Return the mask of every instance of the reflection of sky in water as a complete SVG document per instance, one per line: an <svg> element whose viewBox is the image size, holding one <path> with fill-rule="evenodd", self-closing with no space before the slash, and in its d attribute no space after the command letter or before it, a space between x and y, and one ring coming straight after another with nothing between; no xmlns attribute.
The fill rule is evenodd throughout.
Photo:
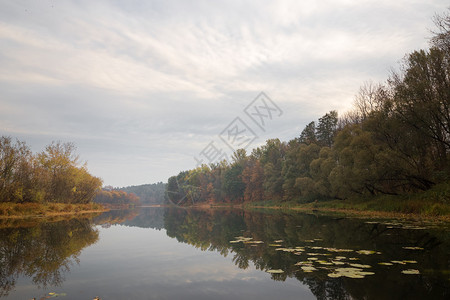
<svg viewBox="0 0 450 300"><path fill-rule="evenodd" d="M62 299L91 299L99 295L103 300L118 299L274 299L282 297L284 299L311 299L315 298L306 286L302 285L298 280L289 278L285 282L273 281L270 274L255 269L251 264L247 270L239 269L232 261L232 254L225 258L217 252L203 251L190 245L179 243L174 239L168 237L165 231L116 225L106 229L99 227L100 239L96 244L81 251L79 266L73 266L67 275L62 287L39 291L26 279L21 279L15 287L21 291L10 295L11 299L29 299L40 296L47 292L64 292L68 295Z"/></svg>

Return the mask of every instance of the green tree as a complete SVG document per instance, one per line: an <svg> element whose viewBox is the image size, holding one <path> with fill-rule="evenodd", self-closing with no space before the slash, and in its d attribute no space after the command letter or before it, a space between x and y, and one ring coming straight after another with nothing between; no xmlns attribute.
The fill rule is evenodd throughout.
<svg viewBox="0 0 450 300"><path fill-rule="evenodd" d="M334 137L337 129L338 120L338 116L337 111L331 111L323 116L324 117L319 118L318 124L316 130L316 132L318 143L322 146L332 147Z"/></svg>

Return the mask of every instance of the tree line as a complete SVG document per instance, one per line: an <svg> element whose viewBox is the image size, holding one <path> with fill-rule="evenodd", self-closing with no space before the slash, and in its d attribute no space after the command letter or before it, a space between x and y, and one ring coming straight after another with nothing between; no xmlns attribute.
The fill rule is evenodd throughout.
<svg viewBox="0 0 450 300"><path fill-rule="evenodd" d="M116 206L120 207L132 205L132 206L140 204L140 198L136 194L132 193L128 193L124 191L118 190L109 190L103 189L98 191L93 200L93 202L103 204L110 206Z"/></svg>
<svg viewBox="0 0 450 300"><path fill-rule="evenodd" d="M25 142L17 140L14 142L11 137L3 136L0 139L0 202L25 203L73 203L80 204L89 203L102 185L102 181L100 178L93 176L88 172L86 164L81 164L78 157L75 153L75 146L71 143L54 142L46 147L44 151L34 154L26 144Z"/></svg>
<svg viewBox="0 0 450 300"><path fill-rule="evenodd" d="M169 178L166 190L167 197L172 203L185 204L226 202L230 203L257 202L268 200L306 202L323 199L344 199L372 195L401 195L428 190L439 184L449 186L450 172L450 13L435 17L437 27L428 49L415 51L405 56L399 70L392 73L384 84L365 83L357 94L352 110L340 116L333 109L317 120L309 123L297 137L287 142L276 139L268 140L265 145L252 150L249 155L241 148L234 153L231 162L224 161L181 172Z"/></svg>

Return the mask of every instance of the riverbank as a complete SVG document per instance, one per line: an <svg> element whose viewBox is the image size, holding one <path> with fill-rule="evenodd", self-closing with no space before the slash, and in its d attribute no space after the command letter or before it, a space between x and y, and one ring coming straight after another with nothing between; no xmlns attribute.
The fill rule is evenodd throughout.
<svg viewBox="0 0 450 300"><path fill-rule="evenodd" d="M85 214L98 213L104 212L110 210L97 203L79 204L51 203L47 204L29 203L19 204L21 203L0 203L0 219L24 218L35 217L46 217L65 216Z"/></svg>
<svg viewBox="0 0 450 300"><path fill-rule="evenodd" d="M448 186L442 187L439 186L428 191L411 195L399 196L394 196L386 195L374 197L357 199L317 201L301 204L291 201L279 203L271 201L267 201L259 203L250 203L243 206L248 209L259 208L285 209L308 212L318 212L329 213L368 218L389 218L419 220L430 221L439 221L450 222L450 193Z"/></svg>

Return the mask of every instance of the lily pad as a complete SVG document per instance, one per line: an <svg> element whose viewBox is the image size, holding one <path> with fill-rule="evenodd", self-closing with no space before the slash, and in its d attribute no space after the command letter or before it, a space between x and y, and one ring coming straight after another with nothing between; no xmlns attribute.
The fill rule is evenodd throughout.
<svg viewBox="0 0 450 300"><path fill-rule="evenodd" d="M355 250L349 249L345 249L329 248L323 248L326 250L332 252L352 252Z"/></svg>
<svg viewBox="0 0 450 300"><path fill-rule="evenodd" d="M356 278L360 279L363 278L368 275L372 275L375 273L371 272L366 272L361 269L357 268L337 268L333 274L339 274L342 276L344 276L350 278ZM338 275L334 275L332 276L336 276Z"/></svg>
<svg viewBox="0 0 450 300"><path fill-rule="evenodd" d="M358 250L360 251L355 251L360 254L367 255L375 254L376 252L377 251L369 250Z"/></svg>
<svg viewBox="0 0 450 300"><path fill-rule="evenodd" d="M315 267L311 266L302 266L301 269L305 272L311 272L317 270Z"/></svg>
<svg viewBox="0 0 450 300"><path fill-rule="evenodd" d="M273 269L265 271L268 273L275 274L279 274L284 273L284 271L280 269Z"/></svg>
<svg viewBox="0 0 450 300"><path fill-rule="evenodd" d="M420 247L414 247L406 246L401 248L404 248L402 249L413 250L424 250L424 248Z"/></svg>
<svg viewBox="0 0 450 300"><path fill-rule="evenodd" d="M387 262L380 262L378 263L379 265L392 266L393 264L394 263Z"/></svg>
<svg viewBox="0 0 450 300"><path fill-rule="evenodd" d="M326 261L321 260L317 261L317 262L323 265L333 265L333 263Z"/></svg>
<svg viewBox="0 0 450 300"><path fill-rule="evenodd" d="M370 265L356 264L350 264L350 266L352 266L356 268L371 268L371 267Z"/></svg>
<svg viewBox="0 0 450 300"><path fill-rule="evenodd" d="M404 274L411 275L415 275L420 274L420 271L415 269L408 269L406 270L402 270L403 275Z"/></svg>

